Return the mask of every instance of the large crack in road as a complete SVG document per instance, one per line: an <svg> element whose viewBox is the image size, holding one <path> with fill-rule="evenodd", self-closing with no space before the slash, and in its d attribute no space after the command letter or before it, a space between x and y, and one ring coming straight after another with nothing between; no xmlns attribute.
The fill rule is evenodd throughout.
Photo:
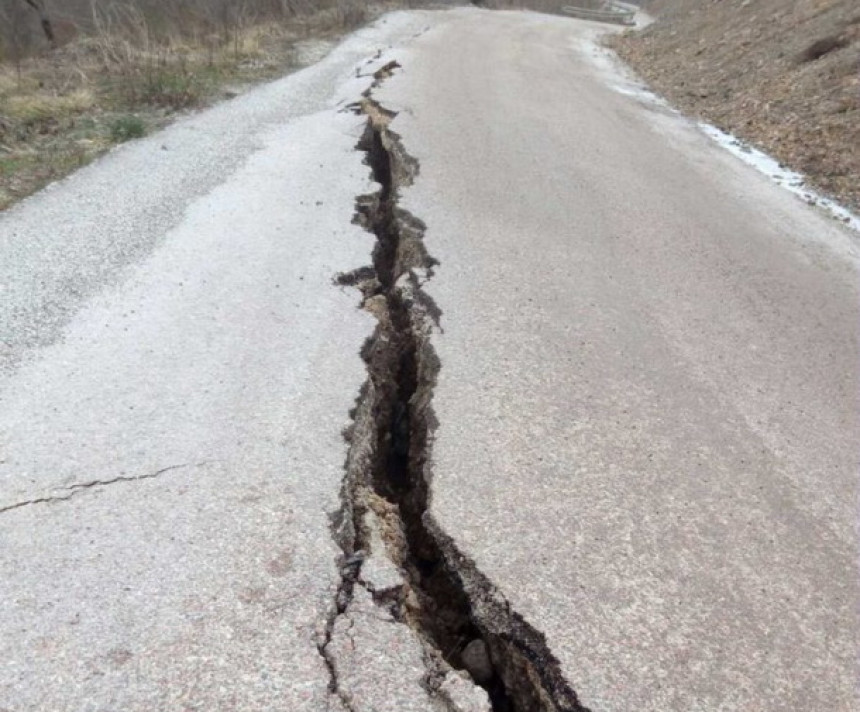
<svg viewBox="0 0 860 712"><path fill-rule="evenodd" d="M394 619L413 628L424 646L426 671L425 688L432 697L445 700L439 689L450 670L466 670L486 692L493 712L579 712L584 711L541 633L526 622L436 523L429 511L431 466L430 451L436 423L431 403L440 364L429 338L442 313L422 288L421 278L430 279L437 263L424 249L424 224L397 204L400 189L413 183L420 167L389 126L395 115L372 98L372 93L399 65L392 61L374 74L374 83L354 110L367 117L366 129L356 149L364 152L379 191L357 198L356 221L377 237L371 266L338 276L338 284L358 287L363 296L362 307L376 317L378 325L361 352L369 375L359 394L346 437L350 444L340 510L333 523L334 535L343 551L340 587L320 650L330 670L332 691L350 711L355 708L338 683L337 663L329 649L337 618L348 610L356 586L363 586ZM403 585L380 590L362 576L362 566L373 548L381 543L387 551L381 553L403 573Z"/></svg>

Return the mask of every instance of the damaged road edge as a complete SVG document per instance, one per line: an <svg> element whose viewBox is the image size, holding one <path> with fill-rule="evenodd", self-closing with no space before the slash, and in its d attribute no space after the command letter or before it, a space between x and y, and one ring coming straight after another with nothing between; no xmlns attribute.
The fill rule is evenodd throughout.
<svg viewBox="0 0 860 712"><path fill-rule="evenodd" d="M412 628L422 643L427 674L423 683L428 694L451 710L467 709L456 700L451 688L460 688L456 670L465 670L485 692L483 703L467 707L502 712L585 712L541 634L512 609L503 596L461 551L430 515L431 441L437 425L431 403L440 365L430 338L434 327L440 326L441 312L421 287L438 264L427 252L423 240L425 224L399 206L399 190L413 182L420 168L389 125L396 115L372 99L372 92L400 66L392 61L373 74L374 82L353 110L368 119L357 149L363 151L379 188L375 193L357 197L355 221L376 237L372 264L338 276L338 284L357 287L362 294L362 307L377 318L377 328L361 350L369 374L351 414L352 424L345 435L349 445L340 509L332 521L333 534L343 553L340 561L341 581L319 650L331 673L331 691L350 712L355 712L348 695L339 687L337 662L329 649L338 617L347 611L357 586L362 586L393 619ZM362 572L367 557L385 556L403 576L381 588ZM374 551L382 542L385 552Z"/></svg>

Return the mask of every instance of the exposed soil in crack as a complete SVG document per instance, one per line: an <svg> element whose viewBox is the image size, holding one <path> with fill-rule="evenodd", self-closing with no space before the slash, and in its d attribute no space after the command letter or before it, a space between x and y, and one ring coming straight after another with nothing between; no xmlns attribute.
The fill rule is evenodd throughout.
<svg viewBox="0 0 860 712"><path fill-rule="evenodd" d="M365 585L374 595L375 601L417 632L425 647L428 691L435 694L447 670L467 670L478 685L486 689L494 712L574 712L583 710L541 633L527 623L440 528L429 513L432 437L437 424L430 404L440 365L430 340L432 330L440 325L441 312L421 287L421 278L431 279L437 263L427 252L423 244L424 224L398 205L399 190L413 182L420 168L389 126L395 115L373 100L370 93L400 65L391 62L373 76L375 81L355 111L367 117L366 130L357 148L365 153L379 191L357 198L356 221L377 237L372 265L338 276L338 283L357 287L363 295L362 306L379 320L376 329L361 351L369 374L351 414L353 423L345 435L350 444L340 510L333 520L333 532L344 553L341 562L342 581L321 650L332 675L332 690L349 708L349 701L339 692L336 665L327 651L337 617L347 610L355 585ZM371 514L382 523L388 558L401 568L407 583L395 590L377 591L361 579L361 566L371 544L366 518Z"/></svg>

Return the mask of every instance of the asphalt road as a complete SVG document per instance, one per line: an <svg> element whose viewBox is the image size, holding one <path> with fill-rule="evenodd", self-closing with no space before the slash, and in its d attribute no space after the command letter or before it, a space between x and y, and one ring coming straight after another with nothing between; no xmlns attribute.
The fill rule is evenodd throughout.
<svg viewBox="0 0 860 712"><path fill-rule="evenodd" d="M649 98L592 43L596 26L536 16L470 13L435 28L397 56L404 69L377 93L384 106L401 112L391 125L421 166L420 178L404 192L402 204L429 225L424 243L440 264L426 288L443 312L436 348L442 365L433 403L439 424L433 451L434 517L527 620L544 633L583 703L596 710L858 710L858 546L857 537L860 329L857 238L712 143L692 124Z"/></svg>
<svg viewBox="0 0 860 712"><path fill-rule="evenodd" d="M398 115L390 126L421 167L413 185L400 191L400 205L426 223L425 246L439 262L424 287L443 313L432 339L442 366L435 389L431 516L545 640L582 703L593 710L855 710L858 643L857 441L860 305L857 238L712 143L694 125L647 96L594 45L598 25L533 14L462 11L396 14L350 38L320 64L127 146L0 217L0 711L289 710L487 710L473 689L445 708L426 685L427 656L411 628L397 623L361 588L340 615L333 609L342 578L329 515L339 507L347 446L341 434L366 373L358 351L375 326L353 290L334 285L334 275L368 264L375 240L352 222L355 198L374 189L357 144L365 119L343 109L370 85L369 72L393 58L402 66L372 96ZM375 539L365 576L398 576Z"/></svg>
<svg viewBox="0 0 860 712"><path fill-rule="evenodd" d="M331 678L318 648L340 578L329 516L338 506L346 447L341 434L365 374L358 352L374 325L353 294L332 285L335 274L367 263L374 240L352 223L355 196L372 188L356 143L363 129L363 119L340 110L371 82L355 70L391 42L402 41L424 27L421 17L400 15L355 35L318 65L184 121L146 140L133 142L0 217L0 331L5 350L0 381L0 709L15 712L233 710L329 710Z"/></svg>

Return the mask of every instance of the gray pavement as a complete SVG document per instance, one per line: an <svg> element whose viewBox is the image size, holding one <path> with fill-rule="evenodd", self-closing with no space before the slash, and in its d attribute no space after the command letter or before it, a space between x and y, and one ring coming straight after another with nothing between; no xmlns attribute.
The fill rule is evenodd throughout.
<svg viewBox="0 0 860 712"><path fill-rule="evenodd" d="M398 114L391 125L421 169L399 204L428 224L424 243L440 264L424 288L442 309L441 330L432 337L442 364L433 402L439 425L433 442L431 515L528 622L541 632L582 702L594 710L855 710L858 651L857 498L860 294L857 237L773 185L646 94L593 43L606 28L574 20L522 13L460 10L395 14L353 36L319 64L125 147L0 217L0 712L289 711L487 710L487 696L459 672L430 680L428 647L367 593L398 588L402 579L371 523L361 585L335 616L342 576L329 515L338 509L347 448L341 434L365 374L359 350L375 324L353 290L333 286L333 275L369 264L374 239L352 223L355 197L373 190L356 144L365 120L342 109L368 88L372 69L392 59L403 65L373 96Z"/></svg>
<svg viewBox="0 0 860 712"><path fill-rule="evenodd" d="M442 309L442 333L434 338L442 366L433 402L439 426L433 448L433 516L534 627L542 630L582 702L595 710L857 710L858 580L857 562L858 388L860 305L857 238L713 144L694 125L651 100L593 45L597 26L535 15L468 12L455 14L397 55L404 69L377 94L384 105L401 112L391 126L421 165L420 178L403 194L402 205L428 224L425 245L440 264L426 289Z"/></svg>
<svg viewBox="0 0 860 712"><path fill-rule="evenodd" d="M352 37L320 64L126 146L0 217L0 328L6 349L0 381L0 709L9 712L143 712L191 710L325 710L333 708L330 673L318 650L340 578L329 515L338 508L346 449L342 433L365 373L358 352L374 325L352 292L332 286L335 274L367 263L374 240L352 223L355 196L372 188L356 145L364 121L339 109L370 84L355 69L381 50L423 28L420 15L397 15Z"/></svg>

